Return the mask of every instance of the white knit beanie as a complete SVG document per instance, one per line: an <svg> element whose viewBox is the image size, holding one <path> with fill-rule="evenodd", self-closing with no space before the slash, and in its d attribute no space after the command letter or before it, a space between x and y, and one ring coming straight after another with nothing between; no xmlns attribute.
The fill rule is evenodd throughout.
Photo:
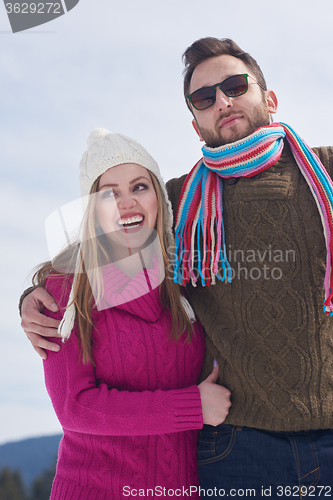
<svg viewBox="0 0 333 500"><path fill-rule="evenodd" d="M82 158L79 166L81 191L83 197L89 195L93 184L104 172L113 167L122 164L131 163L138 164L154 174L158 181L161 190L163 201L163 226L166 232L168 247L174 248L174 239L172 230L173 220L172 206L168 198L167 192L157 163L139 143L121 134L113 134L107 130L102 128L97 128L92 131L87 140L88 147ZM75 314L75 306L72 302L74 297L73 295L74 285L78 275L81 271L80 259L78 259L75 267L73 283L66 310L63 318L59 326L58 331L64 339L69 337L74 326ZM194 314L191 307L185 298L181 296L183 305L190 319L194 320Z"/></svg>

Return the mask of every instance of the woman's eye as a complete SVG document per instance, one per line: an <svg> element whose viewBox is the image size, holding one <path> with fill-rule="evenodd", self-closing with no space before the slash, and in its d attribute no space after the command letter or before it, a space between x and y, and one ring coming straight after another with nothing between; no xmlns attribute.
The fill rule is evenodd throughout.
<svg viewBox="0 0 333 500"><path fill-rule="evenodd" d="M142 184L138 184L134 186L133 191L139 191L143 190L148 189L148 186L146 184L140 183Z"/></svg>
<svg viewBox="0 0 333 500"><path fill-rule="evenodd" d="M115 195L114 191L111 189L105 189L107 190L103 190L102 194L102 198L105 199L109 198L113 198Z"/></svg>

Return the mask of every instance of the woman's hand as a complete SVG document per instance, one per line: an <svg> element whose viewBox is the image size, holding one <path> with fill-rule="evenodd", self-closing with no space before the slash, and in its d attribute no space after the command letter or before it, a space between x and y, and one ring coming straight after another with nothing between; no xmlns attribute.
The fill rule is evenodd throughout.
<svg viewBox="0 0 333 500"><path fill-rule="evenodd" d="M204 424L216 426L224 422L229 412L231 404L230 398L231 394L229 390L222 386L215 383L219 375L219 367L216 365L209 376L202 382L198 386L200 392Z"/></svg>

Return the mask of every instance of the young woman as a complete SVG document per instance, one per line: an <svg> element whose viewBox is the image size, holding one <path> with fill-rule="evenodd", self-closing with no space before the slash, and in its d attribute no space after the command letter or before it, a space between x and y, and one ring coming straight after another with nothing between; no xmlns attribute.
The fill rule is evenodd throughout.
<svg viewBox="0 0 333 500"><path fill-rule="evenodd" d="M216 367L208 379L197 386L204 354L203 333L186 299L180 295L179 288L172 280L167 255L168 247L172 247L172 212L157 164L141 145L128 138L96 128L88 139L88 148L80 164L80 182L83 196L90 194L82 225L80 243L60 255L51 263L44 264L35 275L35 284L45 287L59 305L59 313L44 312L47 316L62 320L59 328L64 340L58 353L50 352L44 364L46 386L64 433L60 446L56 473L51 496L51 500L105 500L139 496L149 498L156 498L172 496L198 498L197 486L198 482L196 453L197 431L212 415L221 422L219 405L220 387L213 383L217 377Z"/></svg>

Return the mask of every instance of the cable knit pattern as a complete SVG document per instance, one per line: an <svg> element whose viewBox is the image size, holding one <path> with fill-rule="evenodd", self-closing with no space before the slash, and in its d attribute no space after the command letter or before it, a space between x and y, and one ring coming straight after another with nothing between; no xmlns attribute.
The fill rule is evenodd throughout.
<svg viewBox="0 0 333 500"><path fill-rule="evenodd" d="M187 287L191 302L207 333L206 356L202 377L208 374L213 358L217 359L220 369L220 382L232 392L232 406L225 423L276 431L292 431L333 428L333 319L323 314L325 263L325 241L320 217L312 194L294 160L286 142L280 160L267 170L251 178L223 180L224 218L228 259L235 275L232 283L219 283L210 287ZM333 170L333 148L316 148L315 150L331 177ZM185 176L168 182L170 197L175 211Z"/></svg>
<svg viewBox="0 0 333 500"><path fill-rule="evenodd" d="M60 353L50 353L44 364L46 386L60 422L64 430L64 436L60 445L56 476L51 495L51 500L104 500L125 498L123 488L127 486L131 489L180 488L198 484L196 452L197 433L203 424L200 394L196 385L201 369L204 353L203 331L196 322L193 340L189 345L183 337L177 342L168 339L170 316L161 306L157 287L149 293L135 300L98 312L94 310L93 355L96 365L79 363L80 348L75 327L68 341L62 344ZM70 284L54 275L46 281L46 288L60 305L61 312L56 314L45 311L47 315L59 319L67 302ZM136 281L138 288L145 282L141 272L130 283L132 287ZM126 293L124 287L120 293Z"/></svg>

